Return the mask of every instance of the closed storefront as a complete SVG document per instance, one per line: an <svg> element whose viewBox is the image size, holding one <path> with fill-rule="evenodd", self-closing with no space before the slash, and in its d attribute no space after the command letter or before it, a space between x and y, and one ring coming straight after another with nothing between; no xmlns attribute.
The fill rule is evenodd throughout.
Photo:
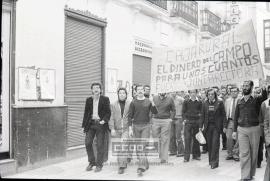
<svg viewBox="0 0 270 181"><path fill-rule="evenodd" d="M138 55L133 55L133 84L151 85L151 58L146 57Z"/></svg>
<svg viewBox="0 0 270 181"><path fill-rule="evenodd" d="M137 37L135 37L134 40L133 59L133 85L141 84L144 85L151 85L151 65L152 49L152 43L145 40L143 40Z"/></svg>
<svg viewBox="0 0 270 181"><path fill-rule="evenodd" d="M84 134L81 127L85 105L85 99L91 95L91 83L96 82L102 82L103 72L102 66L103 64L103 28L106 24L103 22L98 22L101 26L97 25L91 21L97 21L90 17L66 10L65 27L65 55L64 66L65 72L65 102L68 107L67 134L67 141L68 147L84 145Z"/></svg>

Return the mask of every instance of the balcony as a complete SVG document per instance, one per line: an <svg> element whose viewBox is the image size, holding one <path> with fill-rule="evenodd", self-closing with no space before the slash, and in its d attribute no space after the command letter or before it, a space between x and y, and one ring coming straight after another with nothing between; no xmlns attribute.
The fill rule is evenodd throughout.
<svg viewBox="0 0 270 181"><path fill-rule="evenodd" d="M229 31L231 28L231 24L226 21L225 20L222 24L221 22L221 33Z"/></svg>
<svg viewBox="0 0 270 181"><path fill-rule="evenodd" d="M173 17L180 17L197 26L198 26L198 3L195 1L171 1L171 5L172 5L170 12L170 16Z"/></svg>
<svg viewBox="0 0 270 181"><path fill-rule="evenodd" d="M206 37L210 38L214 36L220 35L221 33L221 18L216 15L207 9L205 9L200 11L201 15L201 32L203 32L207 34L208 36Z"/></svg>
<svg viewBox="0 0 270 181"><path fill-rule="evenodd" d="M157 6L163 9L167 10L167 0L146 0Z"/></svg>

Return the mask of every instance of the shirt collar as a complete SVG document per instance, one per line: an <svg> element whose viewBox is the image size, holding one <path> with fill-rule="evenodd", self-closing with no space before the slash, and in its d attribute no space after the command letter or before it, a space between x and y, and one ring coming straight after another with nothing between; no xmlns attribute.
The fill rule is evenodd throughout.
<svg viewBox="0 0 270 181"><path fill-rule="evenodd" d="M199 101L198 97L196 97L195 100L193 100L190 98L191 101Z"/></svg>
<svg viewBox="0 0 270 181"><path fill-rule="evenodd" d="M246 100L244 95L242 98L242 100L246 102L251 98L253 98L252 94L251 96L250 94Z"/></svg>

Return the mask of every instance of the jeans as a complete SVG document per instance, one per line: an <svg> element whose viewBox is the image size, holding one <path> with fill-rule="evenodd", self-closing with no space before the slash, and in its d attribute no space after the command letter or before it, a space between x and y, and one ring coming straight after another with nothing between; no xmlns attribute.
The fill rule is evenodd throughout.
<svg viewBox="0 0 270 181"><path fill-rule="evenodd" d="M183 119L181 118L176 118L178 119L174 119L171 123L171 129L170 140L170 144L169 149L171 153L183 154L184 152L184 148L183 135Z"/></svg>
<svg viewBox="0 0 270 181"><path fill-rule="evenodd" d="M196 158L201 156L200 147L200 145L198 141L195 136L199 131L199 124L197 123L186 123L185 126L184 134L185 146L185 151L184 158L185 160L189 160L190 159L191 149L191 145L192 147L192 152L193 158ZM193 146L192 144L193 141Z"/></svg>
<svg viewBox="0 0 270 181"><path fill-rule="evenodd" d="M94 124L96 125L91 125L89 129L86 133L85 138L85 145L88 157L88 162L93 165L95 165L99 167L102 167L103 165L104 147L105 129L103 126L104 125ZM97 155L96 158L93 149L93 141L95 137L96 135L97 149Z"/></svg>
<svg viewBox="0 0 270 181"><path fill-rule="evenodd" d="M150 128L151 128L150 124L134 124L133 127L134 138L145 138L149 139L150 137ZM149 164L147 158L147 153L138 153L137 151L137 157L139 161L138 168L139 169L141 169L146 170L149 166Z"/></svg>

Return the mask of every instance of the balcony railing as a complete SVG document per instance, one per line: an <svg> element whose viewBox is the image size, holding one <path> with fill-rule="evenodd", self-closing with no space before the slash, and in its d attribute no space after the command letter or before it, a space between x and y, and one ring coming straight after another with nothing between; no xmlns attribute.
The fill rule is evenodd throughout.
<svg viewBox="0 0 270 181"><path fill-rule="evenodd" d="M221 23L221 32L226 32L230 30L231 29L231 25L227 22L225 21Z"/></svg>
<svg viewBox="0 0 270 181"><path fill-rule="evenodd" d="M181 17L186 20L193 24L198 25L198 3L195 1L171 1L172 7L172 8L170 12L170 16L173 17Z"/></svg>
<svg viewBox="0 0 270 181"><path fill-rule="evenodd" d="M146 0L157 6L163 9L167 10L167 0Z"/></svg>
<svg viewBox="0 0 270 181"><path fill-rule="evenodd" d="M206 31L211 33L215 35L217 35L221 34L221 18L216 15L207 9L205 9L200 11L201 13L201 31L204 32Z"/></svg>

